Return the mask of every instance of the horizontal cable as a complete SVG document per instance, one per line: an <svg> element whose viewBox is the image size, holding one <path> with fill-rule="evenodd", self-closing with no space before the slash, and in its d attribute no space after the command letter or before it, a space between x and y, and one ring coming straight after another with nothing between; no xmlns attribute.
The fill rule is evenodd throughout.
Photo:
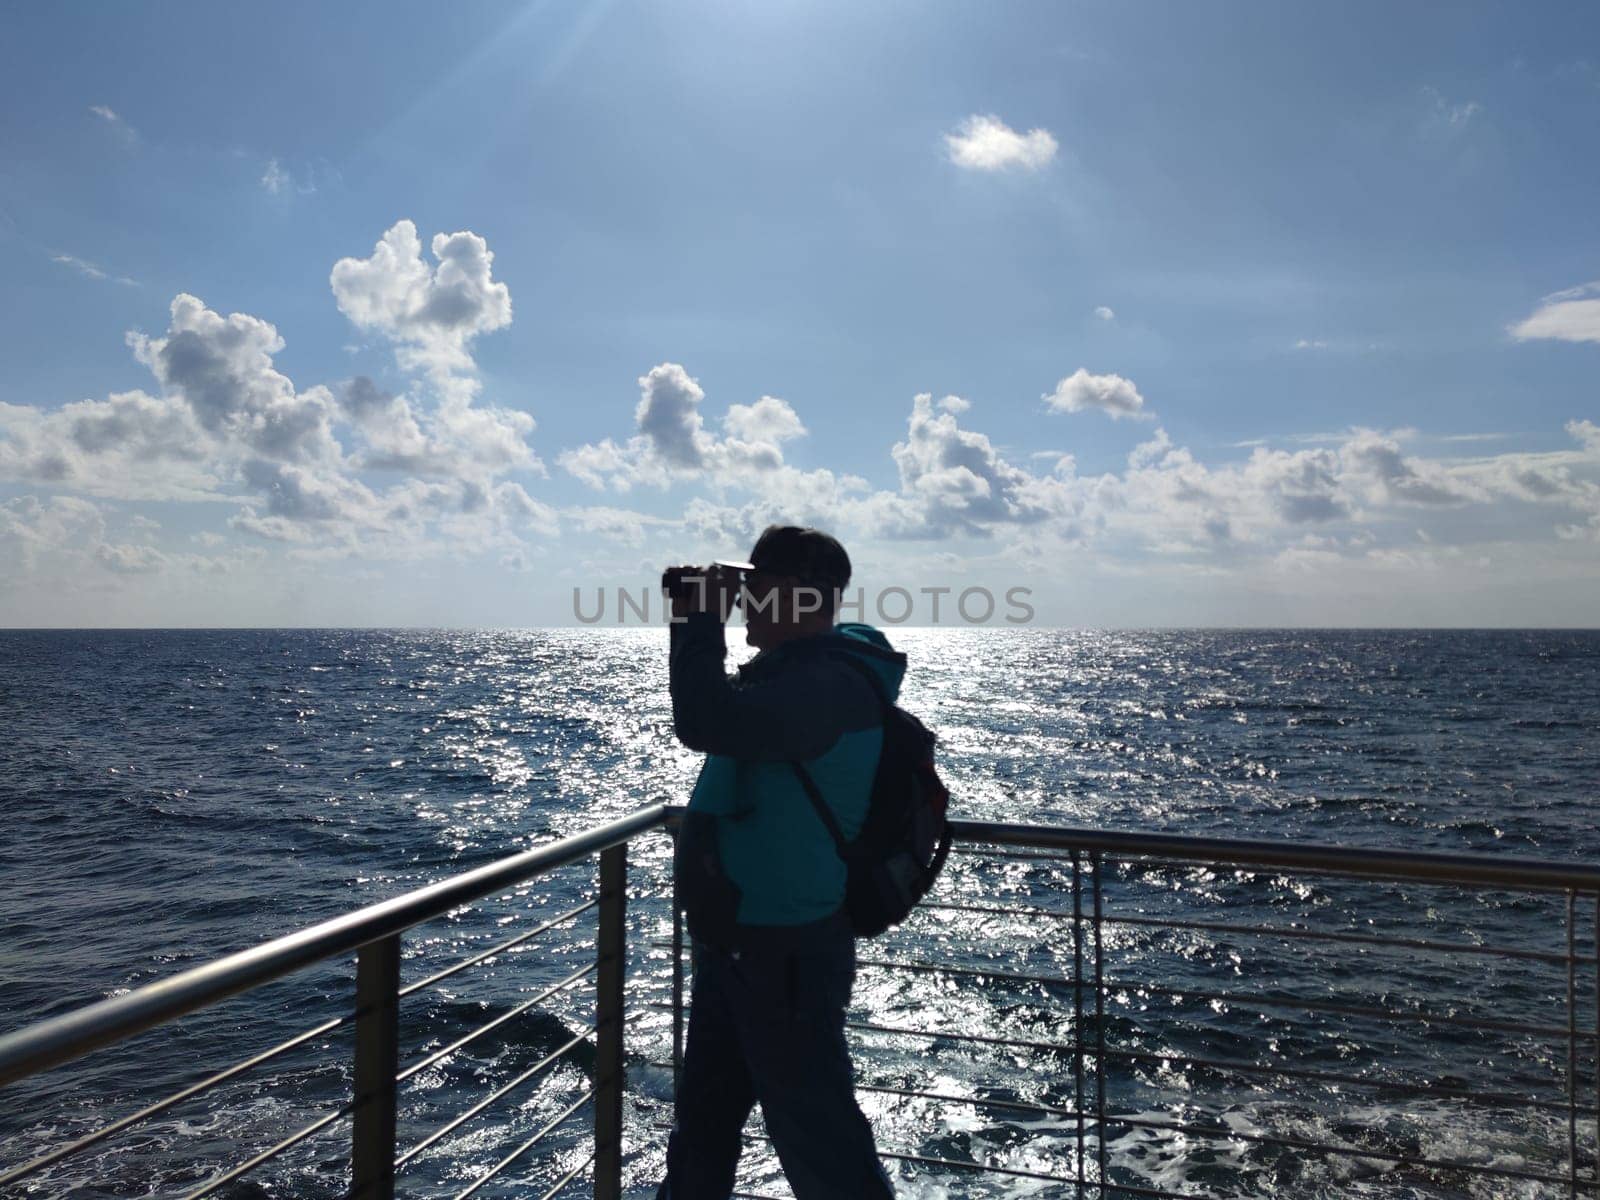
<svg viewBox="0 0 1600 1200"><path fill-rule="evenodd" d="M1137 982L1105 980L1103 986L1106 991L1127 991L1228 1003L1247 1008L1253 1006L1325 1013L1425 1024L1444 1024L1480 1030L1550 1036L1565 1040L1573 1035L1566 1027L1540 1025L1425 1012L1417 1012L1296 997L1278 999L1237 993L1188 988L1177 988ZM1594 1033L1578 1033L1578 1040L1595 1041Z"/></svg>
<svg viewBox="0 0 1600 1200"><path fill-rule="evenodd" d="M1600 866L1512 857L1370 848L1287 841L1232 839L1190 835L952 820L953 834L968 846L1044 848L1056 857L1074 852L1141 865L1180 865L1186 869L1334 873L1372 880L1403 880L1517 892L1552 889L1580 891L1586 895L1600 894ZM1007 852L991 849L978 852L999 857Z"/></svg>
<svg viewBox="0 0 1600 1200"><path fill-rule="evenodd" d="M1375 1158L1402 1164L1555 1183L1567 1182L1567 1177L1553 1174L1476 1164L1460 1161L1364 1150L1354 1147L1305 1139L1279 1137L1275 1135L1242 1133L1226 1127L1106 1116L1106 1123L1154 1129L1165 1129L1221 1138L1235 1137L1263 1144L1343 1156ZM1068 1118L1083 1116L1093 1121L1095 1115L1052 1106L933 1093L874 1085L857 1084L858 1090L945 1101L982 1107L991 1107Z"/></svg>
<svg viewBox="0 0 1600 1200"><path fill-rule="evenodd" d="M1014 1168L939 1158L879 1149L877 1153L879 1157L926 1164L937 1165L1072 1185L1076 1184L1077 1180ZM744 1135L747 1139L772 1143L772 1137L747 1131Z"/></svg>
<svg viewBox="0 0 1600 1200"><path fill-rule="evenodd" d="M322 961L338 957L553 870L582 861L663 826L667 813L659 804L568 838L517 854L345 914L13 1032L0 1035L0 1086L61 1064Z"/></svg>
<svg viewBox="0 0 1600 1200"><path fill-rule="evenodd" d="M1565 954L1508 947L1330 931L1285 928L1280 926L1249 926L1229 923L1128 916L1104 916L1101 920L1104 925L1127 925L1324 941L1531 960L1563 965L1568 961ZM1000 915L1033 917L1068 921L1082 919L1087 925L1089 918L1076 918L1071 912L923 901L918 908ZM1573 962L1594 963L1594 955L1576 955Z"/></svg>
<svg viewBox="0 0 1600 1200"><path fill-rule="evenodd" d="M1331 931L1303 930L1269 926L1254 927L1218 922L1185 921L1131 916L1119 917L1105 916L1102 923L1246 934L1369 945L1466 955L1476 955L1527 960L1564 965L1568 960L1564 954L1511 947ZM1577 955L1572 961L1593 963L1594 955Z"/></svg>
<svg viewBox="0 0 1600 1200"><path fill-rule="evenodd" d="M530 1008L596 970L597 964L591 963L569 975L539 994L515 1006L511 1009L402 1071L396 1078L396 1083L403 1083L421 1071L452 1055L465 1046L525 1012Z"/></svg>
<svg viewBox="0 0 1600 1200"><path fill-rule="evenodd" d="M220 1072L216 1073L140 1110L0 1175L0 1186L17 1181L69 1156L83 1150L213 1087L248 1071L348 1022L352 1016L343 1016L326 1022Z"/></svg>
<svg viewBox="0 0 1600 1200"><path fill-rule="evenodd" d="M508 1093L521 1085L551 1065L595 1032L595 1027L591 1027L573 1038L510 1081L407 1150L396 1162L396 1171L403 1169L410 1161Z"/></svg>
<svg viewBox="0 0 1600 1200"><path fill-rule="evenodd" d="M1211 1200L1207 1197L1193 1193L1178 1193L1122 1183L1104 1183L1086 1179L1081 1186L1094 1188L1109 1192L1126 1192L1141 1196L1152 1197L1158 1200ZM730 1194L730 1200L787 1200L783 1197L778 1197L760 1193L736 1191ZM919 1159L918 1161L944 1162L948 1160L933 1160ZM969 1166L958 1162L951 1165ZM978 1168L982 1170L987 1170L992 1168ZM1074 1179L1073 1186L1078 1186Z"/></svg>
<svg viewBox="0 0 1600 1200"><path fill-rule="evenodd" d="M461 971L502 953L526 941L595 907L598 903L598 899L593 899L540 925L424 979L415 982L401 989L397 994L402 998L433 985Z"/></svg>
<svg viewBox="0 0 1600 1200"><path fill-rule="evenodd" d="M1145 1118L1128 1118L1106 1115L1105 1124L1179 1132L1223 1140L1236 1139L1283 1148L1306 1150L1342 1157L1376 1159L1403 1165L1460 1171L1479 1176L1493 1176L1567 1185L1570 1176L1429 1157L1400 1154L1312 1140L1242 1132L1223 1126L1213 1126L1181 1121L1164 1121ZM1579 1183L1594 1182L1580 1177Z"/></svg>
<svg viewBox="0 0 1600 1200"><path fill-rule="evenodd" d="M1136 850L1108 851L1102 851L1106 868L1114 870L1119 865L1134 869L1158 869L1184 871L1204 870L1245 873L1250 875L1307 876L1346 879L1367 883L1406 883L1480 891L1501 891L1515 893L1563 893L1570 889L1564 884L1498 880L1491 882L1474 881L1446 874L1435 876L1413 875L1400 868L1392 870L1368 870L1352 866L1259 863L1221 859L1176 859L1142 855ZM1072 850L1065 849L1052 853L1047 852L988 849L971 844L952 847L951 854L977 858L1034 861L1063 865L1069 862ZM1595 895L1595 887L1587 882L1574 889L1587 896ZM1081 868L1085 874L1093 874L1086 860ZM1419 861L1426 862L1430 855L1417 855ZM1284 842L1285 847L1293 847L1294 843ZM1078 853L1089 854L1088 848Z"/></svg>
<svg viewBox="0 0 1600 1200"><path fill-rule="evenodd" d="M1262 1074L1362 1087L1407 1096L1431 1096L1471 1100L1490 1107L1536 1108L1556 1112L1566 1112L1568 1107L1565 1101L1544 1100L1516 1093L1495 1093L1445 1085L1401 1082L1310 1069L1252 1064L1234 1061L1140 1052L1108 1050L1100 1054L1086 1047L1084 1056L1149 1063L1174 1063L1227 1073Z"/></svg>
<svg viewBox="0 0 1600 1200"><path fill-rule="evenodd" d="M268 1149L237 1166L219 1178L186 1195L182 1200L199 1200L215 1191L319 1132L336 1121L350 1114L354 1106L348 1102L338 1110L305 1127Z"/></svg>
<svg viewBox="0 0 1600 1200"><path fill-rule="evenodd" d="M465 1200L532 1148L540 1140L593 1098L597 1089L591 1088L533 1135L473 1183L455 1196L453 1200Z"/></svg>
<svg viewBox="0 0 1600 1200"><path fill-rule="evenodd" d="M596 1158L596 1153L592 1151L588 1157L570 1170L539 1198L539 1200L551 1200L579 1174L590 1166Z"/></svg>
<svg viewBox="0 0 1600 1200"><path fill-rule="evenodd" d="M914 961L896 961L872 958L857 958L858 966L872 966L926 973L942 973L1007 981L1044 983L1067 988L1092 987L1091 981L1077 981L1067 977L1035 973L959 967L950 964Z"/></svg>
<svg viewBox="0 0 1600 1200"><path fill-rule="evenodd" d="M878 1156L917 1164L949 1167L983 1173L996 1174L1061 1183L1074 1187L1078 1187L1078 1180L1028 1171L1020 1169L885 1150L878 1150ZM1104 1192L1127 1192L1160 1200L1212 1200L1211 1197L1193 1193L1180 1193L1134 1185L1085 1179L1081 1186L1097 1188ZM771 1136L746 1131L743 1135L747 1140L761 1141L771 1144ZM778 1200L753 1193L733 1193L734 1196L751 1197L755 1200ZM652 1128L666 1130L672 1127L667 1124L655 1123Z"/></svg>
<svg viewBox="0 0 1600 1200"><path fill-rule="evenodd" d="M1001 1046L1059 1052L1065 1055L1080 1053L1079 1048L1061 1043L973 1034L947 1033L865 1022L846 1021L847 1028L872 1032L892 1033L962 1042L971 1042ZM1092 1048L1086 1046L1080 1051L1086 1055L1092 1054Z"/></svg>
<svg viewBox="0 0 1600 1200"><path fill-rule="evenodd" d="M1082 1113L1054 1106L986 1098L977 1096L964 1096L858 1083L855 1090L894 1095L910 1098L929 1099L988 1108L998 1108L1041 1115L1074 1118L1081 1115L1093 1120L1093 1114L1087 1111Z"/></svg>
<svg viewBox="0 0 1600 1200"><path fill-rule="evenodd" d="M1087 1044L1081 1048L1063 1043L982 1035L922 1030L864 1022L847 1021L847 1028L861 1031L897 1034L956 1042L966 1042L1053 1052L1068 1056L1080 1053L1086 1058L1101 1058L1159 1064L1169 1063L1227 1072L1269 1075L1364 1087L1406 1095L1425 1095L1474 1100L1491 1106L1512 1107L1533 1107L1560 1112L1567 1112L1567 1103L1511 1093L1498 1094L1442 1085L1394 1081L1309 1069L1193 1057L1172 1053L1099 1050ZM671 1067L671 1063L653 1063L649 1065Z"/></svg>
<svg viewBox="0 0 1600 1200"><path fill-rule="evenodd" d="M1560 1027L1423 1012L1416 1012L1303 998L1269 998L1240 993L1191 988L1177 988L1135 981L1105 980L1102 986L1106 992L1124 991L1228 1003L1243 1007L1279 1008L1426 1024L1445 1024L1490 1031L1533 1034L1567 1039L1570 1030ZM1033 982L1068 988L1093 988L1092 980L1079 981L1063 976L958 967L950 964L858 958L858 965L1021 982ZM1579 1041L1595 1041L1594 1032L1579 1032L1574 1035Z"/></svg>
<svg viewBox="0 0 1600 1200"><path fill-rule="evenodd" d="M1007 1167L887 1150L877 1150L879 1157L924 1165L930 1165L1058 1183L1076 1187L1078 1183L1075 1179ZM1163 1200L1207 1200L1193 1194L1175 1193L1162 1190L1107 1182L1103 1183L1085 1179L1084 1186L1095 1187L1105 1191L1129 1191ZM748 1133L746 1137L771 1143L770 1136Z"/></svg>

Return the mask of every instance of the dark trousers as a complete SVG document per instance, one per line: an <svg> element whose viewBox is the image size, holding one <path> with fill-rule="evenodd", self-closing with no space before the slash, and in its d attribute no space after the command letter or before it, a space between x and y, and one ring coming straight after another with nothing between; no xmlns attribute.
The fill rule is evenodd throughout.
<svg viewBox="0 0 1600 1200"><path fill-rule="evenodd" d="M667 1175L656 1200L729 1200L741 1147L741 1131L755 1101L760 1102L768 1131L796 1200L892 1200L893 1191L877 1158L871 1128L855 1101L852 1069L844 1034L845 1013L855 973L855 940L846 936L819 950L792 951L760 949L729 952L696 942L686 1051L667 1156Z"/></svg>

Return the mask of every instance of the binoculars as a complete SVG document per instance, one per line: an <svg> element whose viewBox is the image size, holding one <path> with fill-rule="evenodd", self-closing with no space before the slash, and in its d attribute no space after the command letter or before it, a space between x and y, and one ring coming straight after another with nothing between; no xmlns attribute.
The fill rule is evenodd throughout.
<svg viewBox="0 0 1600 1200"><path fill-rule="evenodd" d="M703 588L711 566L736 572L739 585L744 586L747 576L756 569L751 563L725 560L715 560L710 567L694 566L679 566L667 568L662 574L661 589L669 598L688 600L698 598L696 588Z"/></svg>

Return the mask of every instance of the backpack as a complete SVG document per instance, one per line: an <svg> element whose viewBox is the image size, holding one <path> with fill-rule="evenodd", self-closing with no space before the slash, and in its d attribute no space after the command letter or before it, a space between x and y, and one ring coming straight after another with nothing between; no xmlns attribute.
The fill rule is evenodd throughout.
<svg viewBox="0 0 1600 1200"><path fill-rule="evenodd" d="M866 816L855 840L847 843L836 818L803 763L790 763L848 870L844 908L857 937L872 937L904 920L936 880L951 847L952 831L948 818L949 794L932 761L936 737L918 718L893 703L872 669L849 653L837 654L863 675L880 703L883 721L883 741Z"/></svg>

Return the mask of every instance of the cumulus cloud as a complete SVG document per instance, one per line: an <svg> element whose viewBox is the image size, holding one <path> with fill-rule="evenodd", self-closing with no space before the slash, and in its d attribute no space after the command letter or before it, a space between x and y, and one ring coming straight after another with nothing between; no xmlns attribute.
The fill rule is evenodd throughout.
<svg viewBox="0 0 1600 1200"><path fill-rule="evenodd" d="M961 397L915 396L903 438L888 449L899 478L894 486L875 488L860 478L796 469L778 459L779 442L805 428L799 414L780 402L733 406L717 434L702 417L704 398L687 372L662 370L642 378L636 425L652 413L662 426L620 442L608 439L563 454L563 466L593 487L623 490L639 482L691 481L703 486L666 525L604 507L581 519L584 530L635 550L663 531L711 546L744 545L769 522L821 524L851 538L960 543L980 539L1030 561L1062 551L1091 551L1110 570L1152 569L1159 562L1176 569L1227 572L1249 567L1299 576L1345 562L1392 573L1415 553L1419 524L1437 542L1417 561L1446 562L1482 523L1454 515L1460 510L1493 512L1494 528L1520 527L1529 539L1583 541L1600 536L1600 426L1585 418L1568 424L1575 450L1471 459L1428 458L1406 451L1407 432L1360 430L1287 439L1298 444L1283 450L1256 439L1245 459L1207 463L1160 428L1129 451L1125 469L1082 476L1071 452L1039 452L1017 462L966 420L973 407ZM1126 415L1147 415L1131 383L1109 375L1086 389L1065 380L1059 407L1120 405ZM761 469L738 465L732 449L748 438L772 447L772 457ZM699 467L670 468L662 443Z"/></svg>
<svg viewBox="0 0 1600 1200"><path fill-rule="evenodd" d="M642 545L647 530L658 528L677 528L681 523L667 518L630 510L604 506L578 506L562 510L563 519L583 532L616 541L629 546Z"/></svg>
<svg viewBox="0 0 1600 1200"><path fill-rule="evenodd" d="M782 443L804 435L806 431L794 409L783 399L765 395L752 405L732 404L721 421L725 436L718 437L706 429L701 407L706 393L681 364L667 362L655 366L638 379L640 397L634 408L636 434L621 444L609 438L563 451L558 461L563 468L590 487L626 491L639 484L667 487L674 481L701 478L718 487L777 471L784 466Z"/></svg>
<svg viewBox="0 0 1600 1200"><path fill-rule="evenodd" d="M14 564L17 574L35 571L41 557L53 554L80 541L96 544L104 537L106 525L98 505L79 497L60 495L42 498L32 495L23 495L0 502L0 560ZM13 572L0 572L0 577L11 577Z"/></svg>
<svg viewBox="0 0 1600 1200"><path fill-rule="evenodd" d="M1451 477L1443 468L1420 459L1403 455L1397 441L1371 430L1357 429L1340 450L1341 458L1348 473L1374 487L1382 500L1419 505L1456 505L1485 498L1482 492L1461 480Z"/></svg>
<svg viewBox="0 0 1600 1200"><path fill-rule="evenodd" d="M638 429L647 440L656 456L670 467L692 470L700 469L706 461L706 438L699 406L704 397L703 388L678 364L668 362L654 367L638 380L642 394L634 412Z"/></svg>
<svg viewBox="0 0 1600 1200"><path fill-rule="evenodd" d="M150 368L169 394L183 400L198 426L219 441L238 443L267 458L288 461L337 460L341 452L331 430L332 395L322 386L298 393L289 379L274 368L273 357L285 345L274 325L247 314L235 313L225 318L191 295L181 294L171 304L171 322L165 338L130 335L129 343L138 359Z"/></svg>
<svg viewBox="0 0 1600 1200"><path fill-rule="evenodd" d="M730 435L748 442L762 442L774 444L804 436L807 432L793 408L782 399L764 395L753 405L731 404L723 420L723 425Z"/></svg>
<svg viewBox="0 0 1600 1200"><path fill-rule="evenodd" d="M446 391L469 394L476 390L471 344L478 335L508 326L512 316L510 288L492 278L493 255L484 239L469 231L434 235L430 247L437 266L425 263L416 226L409 220L400 220L383 235L368 258L345 257L336 263L329 278L339 309L359 327L383 334L395 344L398 361L406 370L424 370Z"/></svg>
<svg viewBox="0 0 1600 1200"><path fill-rule="evenodd" d="M1097 319L1108 322L1115 320L1115 312L1109 306L1098 306L1093 310L1093 314Z"/></svg>
<svg viewBox="0 0 1600 1200"><path fill-rule="evenodd" d="M960 427L955 410L936 406L930 393L915 396L905 441L894 444L891 454L900 474L901 495L872 501L878 523L885 532L901 536L935 536L957 530L982 534L998 525L1032 522L1063 513L1070 507L1066 491L1053 480L1037 477L1005 460L984 434Z"/></svg>
<svg viewBox="0 0 1600 1200"><path fill-rule="evenodd" d="M993 172L1016 168L1036 170L1053 161L1058 149L1057 140L1046 130L1038 127L1020 135L994 115L974 115L964 119L955 132L944 135L950 161L965 169Z"/></svg>
<svg viewBox="0 0 1600 1200"><path fill-rule="evenodd" d="M101 543L93 551L94 558L102 567L119 574L146 574L160 571L167 563L167 557L158 549L150 545Z"/></svg>
<svg viewBox="0 0 1600 1200"><path fill-rule="evenodd" d="M1511 335L1518 340L1551 339L1578 342L1600 342L1600 280L1546 296L1533 314L1509 328Z"/></svg>
<svg viewBox="0 0 1600 1200"><path fill-rule="evenodd" d="M514 471L543 472L527 441L534 422L526 413L476 405L469 390L446 385L431 405L413 395L385 391L367 378L299 389L274 363L285 342L271 323L246 313L216 313L196 297L181 293L171 303L169 326L162 335L129 334L128 345L159 383L159 395L136 389L47 409L0 403L0 480L56 486L115 499L204 500L232 507L234 530L314 552L384 556L501 551L521 545L524 535L555 533L557 516L505 475ZM458 236L436 245L442 265L421 283L417 310L391 303L384 327L406 346L429 351L416 361L426 371L443 362L448 385L473 332L509 320L509 297L501 305L487 276L488 251L461 244ZM122 574L166 569L186 559L127 550L124 543L109 542L85 559ZM469 313L487 295L491 315ZM449 354L430 356L442 344Z"/></svg>
<svg viewBox="0 0 1600 1200"><path fill-rule="evenodd" d="M1093 375L1080 367L1075 373L1060 380L1054 391L1041 397L1051 409L1061 412L1075 413L1091 409L1103 411L1115 419L1126 417L1148 419L1153 415L1144 410L1145 400L1131 381L1116 374Z"/></svg>

